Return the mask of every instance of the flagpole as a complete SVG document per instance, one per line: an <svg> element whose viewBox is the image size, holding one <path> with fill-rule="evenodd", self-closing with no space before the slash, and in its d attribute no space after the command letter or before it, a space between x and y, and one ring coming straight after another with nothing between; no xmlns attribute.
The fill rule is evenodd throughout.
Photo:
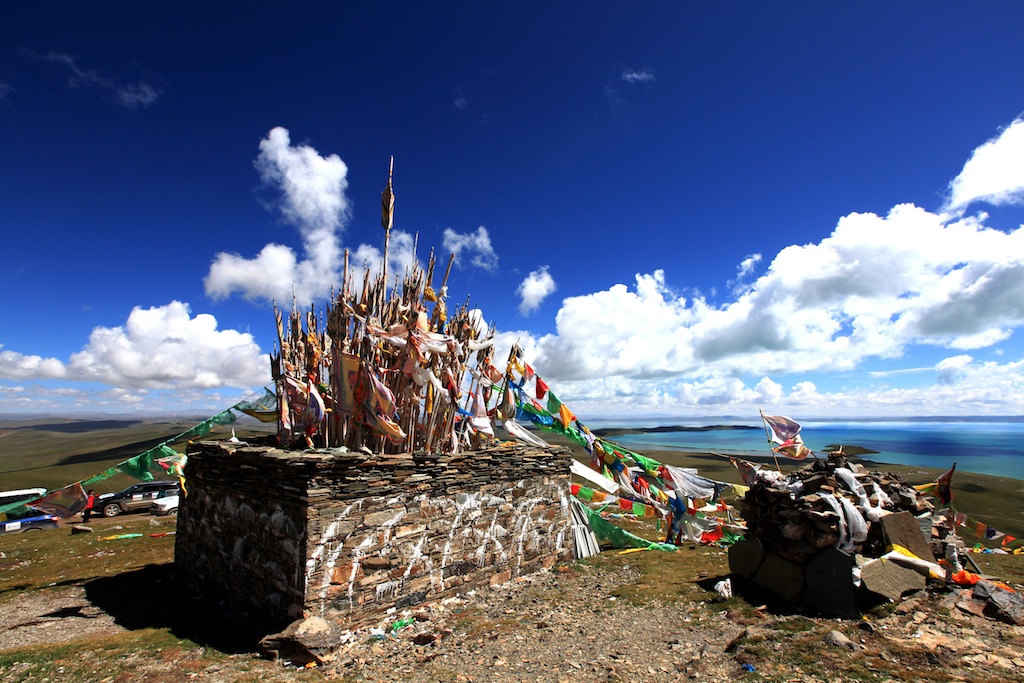
<svg viewBox="0 0 1024 683"><path fill-rule="evenodd" d="M390 157L388 184L382 194L382 226L385 230L385 234L381 275L385 292L387 287L387 264L389 253L389 242L390 234L393 224L394 202L394 196L392 183L393 173L393 156Z"/></svg>

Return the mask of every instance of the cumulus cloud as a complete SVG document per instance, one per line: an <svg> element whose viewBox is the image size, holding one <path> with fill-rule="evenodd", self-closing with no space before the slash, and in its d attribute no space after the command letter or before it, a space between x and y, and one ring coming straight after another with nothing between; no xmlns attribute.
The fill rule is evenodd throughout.
<svg viewBox="0 0 1024 683"><path fill-rule="evenodd" d="M546 297L558 288L546 265L532 272L522 281L517 289L517 293L521 299L519 306L519 310L522 315L527 315L537 309Z"/></svg>
<svg viewBox="0 0 1024 683"><path fill-rule="evenodd" d="M260 152L254 163L262 181L269 187L279 192L278 208L284 220L298 230L302 245L301 255L285 244L272 243L263 247L255 257L249 258L236 253L218 253L204 281L206 294L215 299L222 299L237 293L248 299L289 301L293 296L298 304L304 306L327 296L331 288L341 282L344 249L341 238L351 217L350 205L346 195L348 167L336 153L324 157L308 145L292 144L289 131L277 126L259 143ZM392 229L387 266L394 272L399 272L414 259L414 238L406 232ZM362 244L350 250L350 265L360 274L365 266L374 274L383 263L383 251L370 245Z"/></svg>
<svg viewBox="0 0 1024 683"><path fill-rule="evenodd" d="M73 88L85 88L97 90L105 93L116 103L128 109L145 109L157 102L162 94L159 88L146 78L133 82L119 82L98 72L94 69L80 66L78 58L69 54L51 51L43 55L36 55L28 51L29 56L62 69L68 75L68 85Z"/></svg>
<svg viewBox="0 0 1024 683"><path fill-rule="evenodd" d="M958 176L951 181L945 211L962 212L971 204L979 201L999 205L1024 203L1024 119L1018 118L993 138L974 150L971 156Z"/></svg>
<svg viewBox="0 0 1024 683"><path fill-rule="evenodd" d="M761 255L750 255L739 264L730 300L717 304L678 295L662 270L637 274L631 284L617 284L595 293L565 298L556 316L556 332L530 340L535 368L593 410L622 405L624 391L631 404L652 411L701 412L780 403L798 410L834 414L838 406L852 414L862 402L871 412L936 413L955 411L984 414L1015 412L1024 399L1021 362L983 363L968 355L952 355L931 369L933 383L916 390L886 386L892 372L866 373L876 387L823 391L809 378L810 373L830 373L832 377L860 369L871 361L899 359L918 347L998 353L1024 321L1024 227L1004 232L987 226L983 215L969 217L902 204L883 215L855 212L841 218L829 235L816 243L788 246L772 257L760 276L753 277ZM1024 182L1008 182L1005 174L987 172L1000 158L1020 165L1024 153L1003 156L1024 124L1018 121L975 152L953 194L960 207L977 198L1013 202ZM783 378L795 378L791 386L783 386Z"/></svg>
<svg viewBox="0 0 1024 683"><path fill-rule="evenodd" d="M443 247L450 253L455 254L456 262L462 266L466 260L472 266L489 271L497 270L498 263L498 257L493 248L487 229L483 226L479 226L475 232L467 233L460 233L450 228L445 229L443 233Z"/></svg>
<svg viewBox="0 0 1024 683"><path fill-rule="evenodd" d="M65 371L63 363L57 359L51 358L46 358L36 355L25 355L9 350L4 350L0 346L0 378L19 381L29 379L60 379L64 377Z"/></svg>
<svg viewBox="0 0 1024 683"><path fill-rule="evenodd" d="M134 307L123 327L95 327L86 346L72 355L66 363L57 359L26 355L6 350L0 351L0 378L10 380L59 380L102 383L137 396L130 390L169 389L209 389L219 387L252 387L269 382L269 360L249 334L231 330L219 330L216 318L207 314L191 315L187 304L173 301L165 306L148 308Z"/></svg>
<svg viewBox="0 0 1024 683"><path fill-rule="evenodd" d="M832 234L817 244L787 247L774 257L767 270L732 301L714 307L702 299L689 300L674 294L666 284L664 271L637 275L633 288L620 284L600 292L565 299L556 319L557 333L540 340L538 362L566 379L587 379L613 373L635 378L840 371L856 368L867 358L899 358L909 346L922 344L951 348L978 348L1003 341L1024 319L1024 229L1007 233L985 227L973 218L945 223L943 217L910 205L901 205L885 216L852 214L841 219Z"/></svg>
<svg viewBox="0 0 1024 683"><path fill-rule="evenodd" d="M530 361L535 369L584 421L604 417L622 417L624 405L629 405L631 415L710 416L734 415L749 418L762 409L808 417L842 416L853 417L901 416L959 414L970 415L1004 415L1018 412L1024 397L1024 361L1001 363L977 361L968 356L955 356L938 363L931 371L933 383L910 387L892 387L883 383L850 389L824 390L811 380L800 380L787 385L768 377L755 381L729 376L712 376L704 378L631 379L620 376L578 381L553 381L546 366ZM536 342L518 333L510 336L526 348L536 348Z"/></svg>

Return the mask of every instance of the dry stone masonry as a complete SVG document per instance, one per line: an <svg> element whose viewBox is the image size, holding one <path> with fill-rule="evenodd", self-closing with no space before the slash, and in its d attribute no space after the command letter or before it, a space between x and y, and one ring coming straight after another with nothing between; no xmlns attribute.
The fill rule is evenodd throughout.
<svg viewBox="0 0 1024 683"><path fill-rule="evenodd" d="M826 616L848 616L854 614L864 593L895 600L904 593L925 588L925 579L919 572L892 562L874 562L895 544L931 563L943 555L946 542L959 542L933 530L932 504L896 473L871 473L858 463L849 462L840 454L834 453L786 476L758 478L738 506L747 524L747 537L730 548L729 558L732 575L769 590L793 604L804 605Z"/></svg>
<svg viewBox="0 0 1024 683"><path fill-rule="evenodd" d="M177 572L188 587L201 593L226 599L233 609L276 630L298 620L316 618L326 643L345 631L378 621L392 612L489 584L500 584L572 557L573 543L569 505L570 450L561 446L543 450L509 442L458 454L369 454L338 450L284 451L272 447L224 442L191 443L186 473L188 494L179 510L175 555Z"/></svg>

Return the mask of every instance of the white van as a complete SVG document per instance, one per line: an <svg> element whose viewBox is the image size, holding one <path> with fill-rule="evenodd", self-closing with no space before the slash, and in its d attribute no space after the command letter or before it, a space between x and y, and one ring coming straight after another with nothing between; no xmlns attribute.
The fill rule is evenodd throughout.
<svg viewBox="0 0 1024 683"><path fill-rule="evenodd" d="M4 491L0 491L0 506L4 506L10 504L18 502L25 502L39 498L45 495L48 490L44 488L30 488L26 489Z"/></svg>

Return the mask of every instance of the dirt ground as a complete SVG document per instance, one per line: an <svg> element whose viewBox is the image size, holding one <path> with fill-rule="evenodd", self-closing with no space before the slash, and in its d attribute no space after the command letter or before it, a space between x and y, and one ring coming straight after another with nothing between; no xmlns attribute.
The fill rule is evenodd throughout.
<svg viewBox="0 0 1024 683"><path fill-rule="evenodd" d="M692 585L693 599L636 603L620 596L622 588L645 580L627 560L567 565L431 605L358 633L313 672L243 654L238 664L203 668L184 675L181 661L142 661L137 672L116 677L117 683L133 681L194 680L217 682L250 680L279 681L315 678L349 681L448 681L467 683L490 681L566 682L571 681L810 681L829 682L857 680L900 681L1024 681L1024 629L966 611L958 604L963 595L943 589L922 592L859 620L822 619L757 607L740 599L709 598L708 586ZM30 591L0 603L0 651L116 634L127 628L90 600L84 587L56 586L50 589ZM0 682L42 680L20 675L16 667L0 674ZM393 628L404 616L414 620L410 625Z"/></svg>

